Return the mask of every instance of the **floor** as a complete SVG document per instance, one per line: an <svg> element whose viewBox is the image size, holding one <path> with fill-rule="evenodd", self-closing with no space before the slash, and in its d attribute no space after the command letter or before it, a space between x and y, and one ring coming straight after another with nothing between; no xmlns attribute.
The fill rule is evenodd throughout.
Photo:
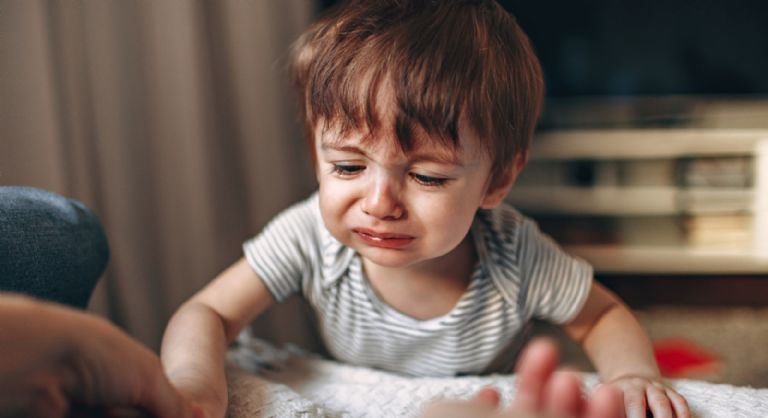
<svg viewBox="0 0 768 418"><path fill-rule="evenodd" d="M743 307L726 308L710 307L689 307L681 308L660 306L636 310L636 314L653 340L673 338L681 338L691 342L720 358L722 366L718 373L710 373L690 377L712 382L763 388L768 388L768 307L751 308ZM563 345L565 353L564 363L581 369L588 369L590 364L579 348L562 340L556 331L540 326L539 332L557 336Z"/></svg>
<svg viewBox="0 0 768 418"><path fill-rule="evenodd" d="M639 317L653 339L680 337L687 339L720 356L723 364L722 371L718 375L701 377L709 381L745 386L768 388L768 308L684 308L656 307L637 312Z"/></svg>

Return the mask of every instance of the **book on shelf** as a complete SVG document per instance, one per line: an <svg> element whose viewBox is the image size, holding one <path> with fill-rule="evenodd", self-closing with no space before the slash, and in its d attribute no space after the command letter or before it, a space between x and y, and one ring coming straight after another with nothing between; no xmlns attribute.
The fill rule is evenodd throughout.
<svg viewBox="0 0 768 418"><path fill-rule="evenodd" d="M746 214L727 214L725 215L707 215L686 217L683 222L683 229L687 244L693 247L744 248L749 248L756 238L754 228L754 217Z"/></svg>
<svg viewBox="0 0 768 418"><path fill-rule="evenodd" d="M718 249L750 249L759 241L756 229L758 215L763 217L756 186L757 181L756 158L751 155L737 155L692 157L687 155L674 158L611 160L607 159L555 160L533 161L510 194L509 201L519 209L538 220L543 230L565 245L605 245L675 247Z"/></svg>
<svg viewBox="0 0 768 418"><path fill-rule="evenodd" d="M750 156L743 156L739 157L722 157L690 158L682 159L678 162L679 178L678 183L684 187L715 188L751 188L754 183L754 172L755 158Z"/></svg>
<svg viewBox="0 0 768 418"><path fill-rule="evenodd" d="M606 245L644 247L683 247L695 249L726 249L730 250L751 248L756 238L754 227L754 217L748 214L633 216L628 217L602 216L575 217L571 216L533 216L538 222L542 230L564 246L578 245Z"/></svg>
<svg viewBox="0 0 768 418"><path fill-rule="evenodd" d="M554 160L532 161L521 174L518 180L518 185L523 186L592 187L662 187L733 189L747 189L753 187L755 180L755 168L756 160L754 156L727 156L717 157L707 156L705 157L688 157L657 159L635 159L612 160L600 159Z"/></svg>

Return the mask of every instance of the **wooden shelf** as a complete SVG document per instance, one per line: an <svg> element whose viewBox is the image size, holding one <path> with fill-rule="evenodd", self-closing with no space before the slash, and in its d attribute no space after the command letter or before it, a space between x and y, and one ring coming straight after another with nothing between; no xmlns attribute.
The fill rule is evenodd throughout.
<svg viewBox="0 0 768 418"><path fill-rule="evenodd" d="M755 204L754 189L682 189L675 187L614 187L520 186L513 189L507 199L511 204L521 210L542 214L589 215L630 216L670 215L707 212L707 207L714 208L720 212L755 212Z"/></svg>
<svg viewBox="0 0 768 418"><path fill-rule="evenodd" d="M647 159L670 158L690 156L729 156L752 155L760 142L768 142L768 130L756 129L722 130L676 129L635 129L633 130L577 130L544 132L538 135L532 144L531 155L532 160L615 159Z"/></svg>
<svg viewBox="0 0 768 418"><path fill-rule="evenodd" d="M738 249L708 249L702 248L600 245L565 246L566 252L584 259L592 264L597 274L744 274L768 274L768 248Z"/></svg>

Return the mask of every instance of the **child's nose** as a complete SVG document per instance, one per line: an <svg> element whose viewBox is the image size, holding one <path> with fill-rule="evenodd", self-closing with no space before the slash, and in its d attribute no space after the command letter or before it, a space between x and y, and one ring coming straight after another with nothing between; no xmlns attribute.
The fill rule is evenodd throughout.
<svg viewBox="0 0 768 418"><path fill-rule="evenodd" d="M399 196L399 187L393 179L389 178L376 179L374 185L367 190L361 206L364 213L379 219L387 219L394 220L402 218L405 212Z"/></svg>

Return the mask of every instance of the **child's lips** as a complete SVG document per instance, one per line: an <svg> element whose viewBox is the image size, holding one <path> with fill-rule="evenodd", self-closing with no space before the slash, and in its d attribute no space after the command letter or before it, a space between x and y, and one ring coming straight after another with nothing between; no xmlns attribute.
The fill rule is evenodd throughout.
<svg viewBox="0 0 768 418"><path fill-rule="evenodd" d="M413 236L402 234L386 232L379 232L362 228L357 228L352 230L366 243L373 246L387 248L401 248L409 244L414 240Z"/></svg>
<svg viewBox="0 0 768 418"><path fill-rule="evenodd" d="M376 231L363 228L358 228L354 229L356 233L365 235L373 238L382 239L412 239L413 237L409 235L403 234L392 233L384 232L376 232Z"/></svg>

